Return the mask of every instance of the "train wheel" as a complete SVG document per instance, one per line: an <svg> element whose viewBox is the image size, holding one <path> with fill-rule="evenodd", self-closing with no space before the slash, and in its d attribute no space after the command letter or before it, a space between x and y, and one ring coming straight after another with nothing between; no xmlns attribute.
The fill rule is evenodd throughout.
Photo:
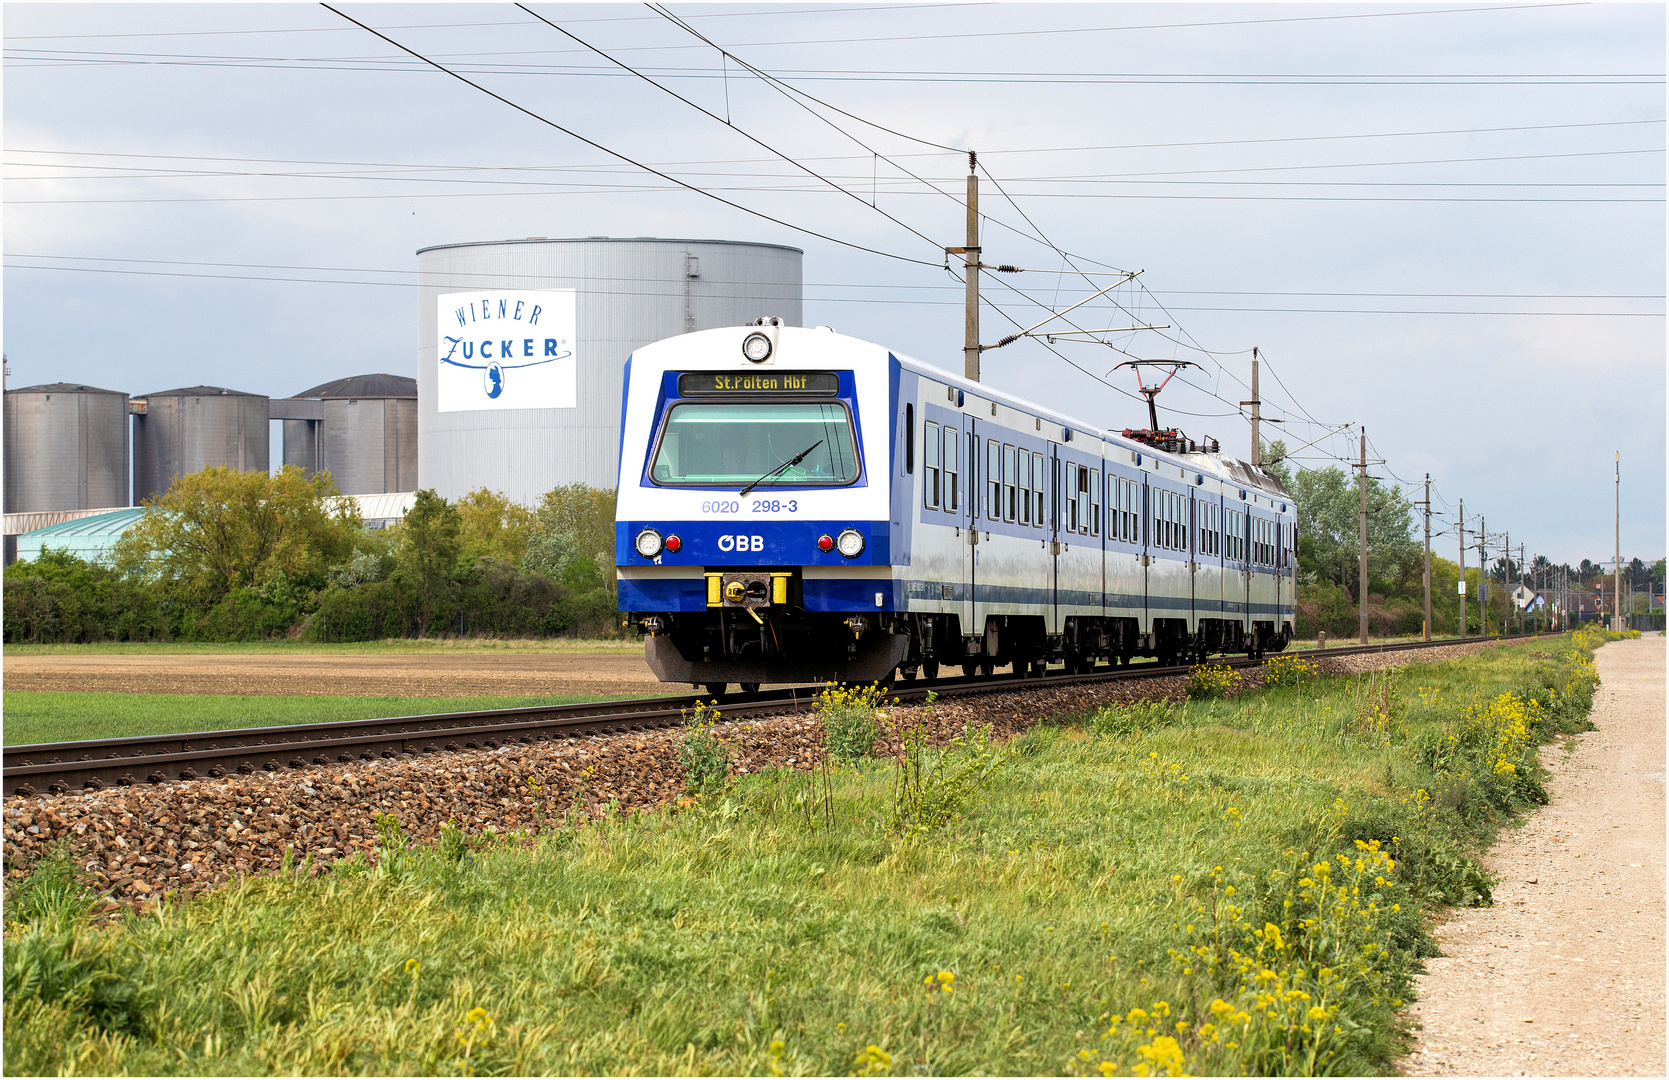
<svg viewBox="0 0 1669 1080"><path fill-rule="evenodd" d="M981 663L978 668L980 676L989 677L993 675L995 668L994 663Z"/></svg>
<svg viewBox="0 0 1669 1080"><path fill-rule="evenodd" d="M933 679L938 677L939 671L939 663L936 658L926 658L921 661L920 670L921 676L926 679Z"/></svg>
<svg viewBox="0 0 1669 1080"><path fill-rule="evenodd" d="M742 693L755 693L759 691L761 684L756 682L750 683L744 682L738 684Z"/></svg>
<svg viewBox="0 0 1669 1080"><path fill-rule="evenodd" d="M702 687L709 696L717 697L726 693L728 683L707 683Z"/></svg>

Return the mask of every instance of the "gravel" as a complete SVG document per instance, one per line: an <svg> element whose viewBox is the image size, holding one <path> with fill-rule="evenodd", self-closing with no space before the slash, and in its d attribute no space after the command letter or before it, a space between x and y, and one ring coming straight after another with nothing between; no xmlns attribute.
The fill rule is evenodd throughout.
<svg viewBox="0 0 1669 1080"><path fill-rule="evenodd" d="M420 844L434 843L448 821L470 836L528 831L595 817L603 813L661 806L681 796L685 777L677 730L592 737L547 745L437 754L419 759L322 766L288 772L109 789L93 793L7 798L4 806L3 847L6 875L20 881L43 855L62 845L91 886L122 904L137 905L164 895L200 893L241 876L274 872L290 861L317 875L339 860L376 851L378 814L393 814L407 836ZM1015 735L1042 719L1091 711L1104 705L1140 699L1183 700L1187 679L1172 677L1010 691L943 699L934 705L891 708L890 725L898 728L926 721L932 742L943 743L978 724L990 724L997 739ZM823 757L817 720L801 714L718 724L714 732L730 749L732 771L738 775L772 767L810 768ZM1347 674L1477 652L1481 644L1422 651L1316 658L1329 673ZM1239 674L1241 689L1258 686L1262 673L1255 668Z"/></svg>

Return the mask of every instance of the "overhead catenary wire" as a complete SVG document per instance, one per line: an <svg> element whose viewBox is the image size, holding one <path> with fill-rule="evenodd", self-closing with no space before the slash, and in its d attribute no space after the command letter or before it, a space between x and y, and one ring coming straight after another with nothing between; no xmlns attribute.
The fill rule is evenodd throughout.
<svg viewBox="0 0 1669 1080"><path fill-rule="evenodd" d="M409 48L329 5L321 3L322 7L357 25L377 37L421 60L443 73L452 77L525 115L592 147L697 194L772 223L846 247L887 258L927 266L934 266L938 264L843 240L775 217L680 180L674 176L637 161L620 152L577 133L463 76Z"/></svg>
<svg viewBox="0 0 1669 1080"><path fill-rule="evenodd" d="M742 128L652 79L529 8L518 1L515 6L534 18L620 67L713 120L724 125L763 149L855 201L870 208L929 244L942 248L935 240L853 192L848 190L794 158L779 151Z"/></svg>

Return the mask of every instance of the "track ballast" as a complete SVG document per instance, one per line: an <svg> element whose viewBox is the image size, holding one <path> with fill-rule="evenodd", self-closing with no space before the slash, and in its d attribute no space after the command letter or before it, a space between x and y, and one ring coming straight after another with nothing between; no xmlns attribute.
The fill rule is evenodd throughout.
<svg viewBox="0 0 1669 1080"><path fill-rule="evenodd" d="M29 795L209 778L407 757L462 750L492 749L628 731L678 726L698 702L715 700L705 695L678 696L164 735L4 747L4 796ZM887 693L905 703L923 700L930 691L945 697L1038 687L1187 675L1191 667L1144 664L1102 668L1088 673L1026 676L967 676L898 682ZM804 686L725 695L717 699L726 718L799 712L811 708L821 688ZM1326 648L1302 655L1335 657L1509 640L1498 636ZM1258 667L1262 661L1224 658L1212 661L1236 668Z"/></svg>

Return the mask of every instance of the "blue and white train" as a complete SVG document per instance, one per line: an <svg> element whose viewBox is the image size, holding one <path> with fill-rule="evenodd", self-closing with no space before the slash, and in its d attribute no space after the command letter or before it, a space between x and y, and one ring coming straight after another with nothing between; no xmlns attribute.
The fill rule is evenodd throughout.
<svg viewBox="0 0 1669 1080"><path fill-rule="evenodd" d="M796 328L767 317L750 326L707 330L663 340L635 351L626 365L615 544L620 608L647 637L646 658L659 678L721 692L730 684L879 680L935 676L945 664L989 675L997 666L1039 675L1053 661L1075 672L1144 655L1173 663L1224 651L1254 655L1286 648L1295 619L1294 506L1271 474L1169 433L1113 433L825 328Z"/></svg>

